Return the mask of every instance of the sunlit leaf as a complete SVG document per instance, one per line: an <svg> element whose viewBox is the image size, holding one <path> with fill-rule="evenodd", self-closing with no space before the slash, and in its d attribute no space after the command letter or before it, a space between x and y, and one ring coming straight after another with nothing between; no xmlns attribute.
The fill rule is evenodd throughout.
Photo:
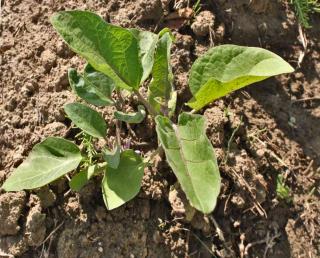
<svg viewBox="0 0 320 258"><path fill-rule="evenodd" d="M50 183L69 172L77 168L82 158L79 148L73 143L62 138L53 137L49 137L39 144L35 145L27 159L16 169L13 172L3 185L2 188L7 191L19 191L25 189L32 189L40 187Z"/></svg>
<svg viewBox="0 0 320 258"><path fill-rule="evenodd" d="M111 210L120 206L130 200L138 194L141 186L141 181L143 176L144 170L145 165L142 158L132 150L127 150L122 152L120 158L120 162L118 168L114 169L110 167L107 167L102 183L102 188L104 201L107 208Z"/></svg>
<svg viewBox="0 0 320 258"><path fill-rule="evenodd" d="M96 111L92 109L85 105L78 103L71 103L64 106L64 109L69 118L71 119L74 124L88 134L95 137L101 138L105 137L106 133L107 126L105 121L101 115Z"/></svg>
<svg viewBox="0 0 320 258"><path fill-rule="evenodd" d="M151 72L154 61L154 56L156 45L158 39L158 35L155 34L147 31L140 31L136 29L130 29L130 30L134 35L136 38L138 42L139 50L139 58L140 58L143 69L143 73L140 84L141 84L147 79Z"/></svg>
<svg viewBox="0 0 320 258"><path fill-rule="evenodd" d="M190 89L194 97L189 101L188 105L194 109L198 110L216 99L224 96L231 92L251 84L265 79L269 77L285 73L289 73L294 71L290 65L279 56L265 49L253 47L245 47L233 45L222 45L217 47L212 48L202 56L195 61L191 69L189 80Z"/></svg>
<svg viewBox="0 0 320 258"><path fill-rule="evenodd" d="M167 113L170 111L162 109L168 108L168 103L171 97L173 91L173 87L172 83L173 79L173 76L170 63L170 51L172 43L172 37L170 32L165 32L161 37L157 43L157 48L156 50L154 64L152 70L152 81L149 87L149 94L148 99L150 103L158 113L161 112Z"/></svg>
<svg viewBox="0 0 320 258"><path fill-rule="evenodd" d="M167 117L159 116L156 117L156 127L158 138L165 152L167 160L177 178L191 205L200 211L206 214L212 212L215 207L220 188L220 175L216 159L213 148L205 133L205 120L203 116L199 115L194 115L183 113L179 116L179 120L177 125L173 124Z"/></svg>
<svg viewBox="0 0 320 258"><path fill-rule="evenodd" d="M103 157L106 162L107 162L108 166L114 169L117 169L119 165L120 161L121 148L118 144L112 151L105 149L103 152Z"/></svg>
<svg viewBox="0 0 320 258"><path fill-rule="evenodd" d="M148 72L152 66L152 60L145 55L149 52L146 46L152 47L152 43L148 42L153 38L150 33L137 34L128 29L123 28L106 23L102 18L95 14L87 11L62 11L51 16L51 21L54 27L70 47L75 52L86 59L96 70L101 72L110 77L115 83L117 87L128 89L138 89L142 81L148 76Z"/></svg>
<svg viewBox="0 0 320 258"><path fill-rule="evenodd" d="M144 119L146 115L146 112L144 106L140 105L138 107L138 112L126 113L119 111L115 111L114 115L116 119L117 119L124 122L129 123L141 123Z"/></svg>
<svg viewBox="0 0 320 258"><path fill-rule="evenodd" d="M108 77L102 73L96 71L88 64L85 70L83 75L79 75L75 69L69 69L68 74L70 84L72 88L76 93L79 97L83 99L89 103L98 106L103 106L110 105L114 104L111 98L112 91L115 87L114 82Z"/></svg>
<svg viewBox="0 0 320 258"><path fill-rule="evenodd" d="M93 175L95 171L95 165L90 165L86 170L82 170L78 173L74 175L69 183L70 188L74 191L79 191L88 183L90 179Z"/></svg>

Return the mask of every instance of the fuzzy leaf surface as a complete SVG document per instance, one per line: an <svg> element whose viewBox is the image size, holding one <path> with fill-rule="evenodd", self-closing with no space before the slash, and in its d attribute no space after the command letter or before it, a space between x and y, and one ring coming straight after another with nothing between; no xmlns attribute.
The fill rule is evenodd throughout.
<svg viewBox="0 0 320 258"><path fill-rule="evenodd" d="M293 72L294 70L287 62L277 55L265 49L254 47L246 47L234 45L220 45L222 46L213 47L202 56L197 59L192 66L189 79L189 84L193 97L187 105L196 110L200 109L214 100L224 96L229 93L251 84L265 79L269 77L285 73Z"/></svg>
<svg viewBox="0 0 320 258"><path fill-rule="evenodd" d="M16 169L13 172L3 185L2 188L7 191L19 191L25 189L32 189L41 187L48 184L69 172L77 168L82 159L82 157L79 148L73 143L62 138L54 137L49 137L40 143L35 145L27 159Z"/></svg>
<svg viewBox="0 0 320 258"><path fill-rule="evenodd" d="M102 18L95 14L87 11L62 11L55 14L51 17L51 21L54 27L70 47L75 52L86 59L95 69L107 75L116 83L117 87L128 89L138 89L144 75L144 68L140 59L141 53L137 37L130 30L115 26L105 22Z"/></svg>
<svg viewBox="0 0 320 258"><path fill-rule="evenodd" d="M66 104L64 107L65 112L75 125L91 136L99 138L102 138L106 136L106 132L107 126L105 121L101 115L101 114L87 106L79 103L69 103L71 104Z"/></svg>
<svg viewBox="0 0 320 258"><path fill-rule="evenodd" d="M132 150L126 150L121 153L119 166L116 170L110 167L107 167L102 183L102 189L104 201L107 208L109 210L115 209L130 200L138 194L140 189L145 165L142 158Z"/></svg>
<svg viewBox="0 0 320 258"><path fill-rule="evenodd" d="M218 195L220 191L220 176L214 150L205 132L205 120L203 116L183 113L179 116L178 125L173 124L167 117L161 116L156 116L156 129L159 140L164 149L166 156L168 162L176 176L191 205L200 211L206 214L212 212L215 207Z"/></svg>
<svg viewBox="0 0 320 258"><path fill-rule="evenodd" d="M76 93L79 97L91 104L98 106L105 106L114 104L111 98L111 94L115 87L115 85L112 79L100 72L96 71L88 64L86 67L83 75L79 75L75 69L69 69L68 74L70 84L72 88Z"/></svg>
<svg viewBox="0 0 320 258"><path fill-rule="evenodd" d="M108 166L114 169L117 169L119 165L120 161L121 148L118 144L112 151L105 149L103 152L103 157L106 162L107 162Z"/></svg>
<svg viewBox="0 0 320 258"><path fill-rule="evenodd" d="M138 110L139 111L130 113L126 113L119 111L115 111L114 115L116 119L117 119L124 122L129 123L141 123L144 119L146 115L146 112L144 106L140 105L138 106Z"/></svg>
<svg viewBox="0 0 320 258"><path fill-rule="evenodd" d="M149 94L148 98L150 103L155 109L158 112L162 111L160 107L168 107L168 102L171 97L173 89L172 80L173 82L173 76L170 63L170 51L172 43L172 39L171 32L165 32L157 42L157 48L155 54L155 58L152 70L152 75L153 79L149 87Z"/></svg>
<svg viewBox="0 0 320 258"><path fill-rule="evenodd" d="M136 38L138 42L139 50L139 58L141 61L142 66L143 70L143 73L140 84L141 84L147 79L151 72L153 66L154 60L154 55L158 38L158 35L155 34L147 31L142 31L135 29L130 29L130 30Z"/></svg>
<svg viewBox="0 0 320 258"><path fill-rule="evenodd" d="M89 180L93 175L95 171L95 165L90 165L86 170L82 170L71 178L71 180L69 183L70 188L74 191L80 191L89 181Z"/></svg>

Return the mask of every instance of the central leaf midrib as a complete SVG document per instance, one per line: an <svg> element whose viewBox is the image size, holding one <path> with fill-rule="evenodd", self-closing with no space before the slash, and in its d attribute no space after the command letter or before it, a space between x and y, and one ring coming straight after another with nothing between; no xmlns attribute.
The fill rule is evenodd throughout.
<svg viewBox="0 0 320 258"><path fill-rule="evenodd" d="M196 190L192 180L191 174L188 168L187 164L188 160L185 158L183 150L180 139L179 128L179 126L174 124L173 123L172 127L174 131L177 138L177 140L179 147L179 152L181 156L185 169L187 173L186 173L188 177L189 177L193 192L195 193L195 196L198 202L202 209L203 209L203 207L199 198L198 198Z"/></svg>
<svg viewBox="0 0 320 258"><path fill-rule="evenodd" d="M83 76L84 81L89 84L90 84L91 87L95 89L93 90L97 91L95 92L99 94L96 94L100 96L98 97L104 98L108 100L110 100L109 97L109 96L104 95L104 94L100 89L100 88L95 85L87 76ZM101 79L100 82L101 84Z"/></svg>
<svg viewBox="0 0 320 258"><path fill-rule="evenodd" d="M109 63L106 58L102 55L98 53L98 54L111 70L114 74L115 75L124 83L130 87L129 85L123 77L119 74L117 69L112 65L114 64ZM99 50L99 51L101 50L100 43L100 36L96 34L95 36L97 39L98 45L95 44ZM79 21L74 21L74 23L79 27L77 28L81 28L81 25L77 22ZM106 24L102 21L99 21L101 22L97 24L97 26L98 28L101 24L104 25ZM113 34L112 35L114 38L115 36L108 28L107 31L107 33ZM89 19L89 22L92 23L92 22L89 17L86 16L87 19ZM70 34L77 35L71 31L70 33ZM96 55L93 53L92 53L92 54ZM71 45L70 47L72 48ZM123 52L125 52L124 50ZM91 41L92 43L92 40Z"/></svg>
<svg viewBox="0 0 320 258"><path fill-rule="evenodd" d="M40 160L44 158L48 159L52 159L56 160L63 161L61 164L49 170L45 170L45 172L29 177L28 178L24 180L20 180L19 183L22 183L30 181L32 179L36 178L37 185L39 179L42 179L45 174L51 174L51 172L53 172L52 175L53 174L57 174L57 170L59 172L61 171L61 167L68 166L73 163L77 161L80 158L78 157L68 158L64 158L65 160L52 157L48 156L36 156L38 157L34 157L29 161L40 159ZM52 171L56 171L54 172Z"/></svg>

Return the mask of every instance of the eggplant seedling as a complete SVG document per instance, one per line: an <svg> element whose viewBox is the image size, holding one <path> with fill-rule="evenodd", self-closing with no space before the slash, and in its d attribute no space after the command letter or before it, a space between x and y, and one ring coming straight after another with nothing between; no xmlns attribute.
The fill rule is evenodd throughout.
<svg viewBox="0 0 320 258"><path fill-rule="evenodd" d="M70 182L71 189L78 191L91 177L102 176L101 184L104 201L108 209L117 208L137 195L140 190L144 169L147 164L142 156L133 150L124 148L118 131L113 149L106 148L99 152L92 143L98 138L106 138L108 126L103 116L90 106L116 106L114 116L118 123L142 123L147 114L155 120L159 146L163 149L168 163L176 176L191 205L206 215L214 210L220 190L220 174L214 150L205 132L206 122L203 116L195 113L216 99L236 90L275 75L292 72L293 68L276 54L261 48L230 45L223 45L211 48L193 63L189 77L189 85L193 98L186 104L192 111L175 114L177 95L173 83L173 76L170 64L170 50L174 37L168 28L157 34L146 31L123 28L107 23L96 14L85 11L63 11L54 15L51 19L53 26L73 51L85 59L88 63L82 73L72 68L68 72L71 88L82 99L82 103L73 103L65 105L64 110L75 126L81 129L81 148L71 141L56 137L50 137L35 146L28 157L8 178L1 188L7 191L16 191L41 187L73 171L73 176ZM140 104L136 113L126 113L113 92L121 96L123 91L137 96ZM148 84L147 97L140 95L139 88L144 84ZM176 124L172 118L174 114L179 117Z"/></svg>

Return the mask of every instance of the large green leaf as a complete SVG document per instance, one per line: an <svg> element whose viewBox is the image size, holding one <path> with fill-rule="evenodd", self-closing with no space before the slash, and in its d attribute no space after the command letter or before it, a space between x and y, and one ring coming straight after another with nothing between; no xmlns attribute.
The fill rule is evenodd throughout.
<svg viewBox="0 0 320 258"><path fill-rule="evenodd" d="M102 183L102 188L104 201L106 206L109 210L116 208L122 205L137 195L140 189L141 185L141 181L144 173L144 169L145 165L142 158L132 150L127 150L121 153L120 162L118 168L114 169L110 167L107 167Z"/></svg>
<svg viewBox="0 0 320 258"><path fill-rule="evenodd" d="M161 37L157 43L157 47L155 55L155 58L152 70L152 75L153 79L149 87L149 94L148 98L150 103L155 109L158 112L162 111L162 107L168 108L168 101L170 100L173 90L172 82L173 80L173 76L170 63L170 51L172 43L172 36L170 32L165 32Z"/></svg>
<svg viewBox="0 0 320 258"><path fill-rule="evenodd" d="M146 112L144 106L140 105L138 107L138 112L129 113L125 113L120 111L115 111L114 115L116 119L117 119L124 122L129 123L141 123L144 119L146 115Z"/></svg>
<svg viewBox="0 0 320 258"><path fill-rule="evenodd" d="M49 137L39 144L35 145L28 158L16 169L13 172L3 185L3 189L7 191L19 191L25 189L32 189L41 187L55 180L69 172L77 168L82 158L79 148L73 143L62 138L53 137Z"/></svg>
<svg viewBox="0 0 320 258"><path fill-rule="evenodd" d="M191 69L189 81L190 89L194 97L188 104L193 109L198 110L214 100L224 96L229 93L253 83L263 80L269 77L285 73L293 72L294 70L287 62L277 55L265 49L253 47L247 47L232 45L223 45L211 48L208 52L196 60Z"/></svg>
<svg viewBox="0 0 320 258"><path fill-rule="evenodd" d="M68 74L70 84L72 88L76 93L79 97L83 99L89 103L98 106L103 106L115 104L114 103L111 98L112 91L115 87L114 83L111 78L98 71L94 70L92 66L88 64L85 69L83 76L79 75L75 69L69 69Z"/></svg>
<svg viewBox="0 0 320 258"><path fill-rule="evenodd" d="M107 126L105 121L101 115L101 114L87 106L79 103L69 103L71 104L66 104L64 107L65 112L75 125L81 129L88 134L95 137L102 138L106 136L106 132Z"/></svg>
<svg viewBox="0 0 320 258"><path fill-rule="evenodd" d="M117 87L128 89L133 88L137 90L144 75L144 70L140 58L140 49L138 41L135 35L129 30L106 23L102 18L95 14L87 11L62 11L52 16L51 21L54 27L67 43L75 52L83 57L97 70L105 74L115 81Z"/></svg>
<svg viewBox="0 0 320 258"><path fill-rule="evenodd" d="M205 120L203 116L183 113L179 117L178 125L173 124L167 117L159 116L156 117L156 127L158 138L165 151L167 160L173 171L177 177L180 184L188 199L193 207L206 214L212 212L215 207L220 188L220 175L216 159L213 148L205 133Z"/></svg>

